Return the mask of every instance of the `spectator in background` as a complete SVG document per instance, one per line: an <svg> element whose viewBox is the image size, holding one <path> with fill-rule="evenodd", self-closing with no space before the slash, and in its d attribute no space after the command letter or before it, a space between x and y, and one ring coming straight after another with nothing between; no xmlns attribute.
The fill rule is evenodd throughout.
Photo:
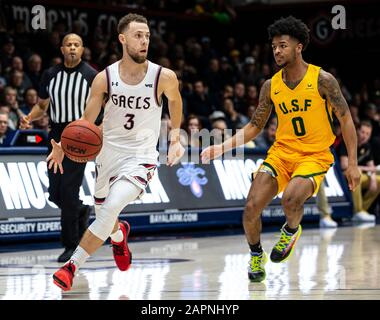
<svg viewBox="0 0 380 320"><path fill-rule="evenodd" d="M230 85L226 85L224 88L222 95L222 100L226 99L228 98L233 99L234 95L234 90L232 86Z"/></svg>
<svg viewBox="0 0 380 320"><path fill-rule="evenodd" d="M224 56L220 58L220 75L222 83L222 88L225 88L226 85L230 85L229 86L233 85L236 80L236 75L235 75L231 66L229 63L228 58Z"/></svg>
<svg viewBox="0 0 380 320"><path fill-rule="evenodd" d="M34 88L37 89L39 88L39 84L41 79L42 71L42 60L39 54L34 54L29 57L28 62L28 69L27 74L31 81Z"/></svg>
<svg viewBox="0 0 380 320"><path fill-rule="evenodd" d="M251 105L257 106L258 104L258 93L257 86L253 85L249 85L247 88L247 95L246 102L248 106Z"/></svg>
<svg viewBox="0 0 380 320"><path fill-rule="evenodd" d="M3 147L10 146L11 139L12 139L14 135L14 131L9 128L8 125L9 120L8 115L8 113L3 111L0 111L0 147Z"/></svg>
<svg viewBox="0 0 380 320"><path fill-rule="evenodd" d="M252 119L253 116L256 110L257 106L258 105L249 105L247 109L247 115L248 119Z"/></svg>
<svg viewBox="0 0 380 320"><path fill-rule="evenodd" d="M189 116L186 120L184 128L186 133L186 136L180 135L181 144L185 147L198 148L202 147L200 138L199 133L199 132L202 128L201 124L201 120L195 115L189 115Z"/></svg>
<svg viewBox="0 0 380 320"><path fill-rule="evenodd" d="M376 168L374 164L373 155L370 143L369 142L372 132L372 124L368 121L362 121L357 131L358 141L358 149L357 151L359 168L362 172L360 183L352 193L354 212L352 221L357 222L371 222L375 221L375 216L368 213L368 210L380 193L380 177L376 172ZM340 159L341 169L344 171L348 168L348 158L346 149L344 144L341 144Z"/></svg>
<svg viewBox="0 0 380 320"><path fill-rule="evenodd" d="M227 119L228 127L233 129L234 130L239 129L245 126L249 121L249 119L244 115L236 111L234 107L234 103L233 103L232 99L226 98L228 99L224 99L223 106L224 111L228 118Z"/></svg>
<svg viewBox="0 0 380 320"><path fill-rule="evenodd" d="M257 70L256 71L255 59L250 56L245 58L245 61L239 79L242 82L246 85L252 85L256 84L259 76Z"/></svg>
<svg viewBox="0 0 380 320"><path fill-rule="evenodd" d="M215 58L213 58L209 61L209 65L206 71L204 76L205 82L209 90L209 94L211 94L216 95L223 87L223 81L222 76L220 73L220 69L219 60Z"/></svg>
<svg viewBox="0 0 380 320"><path fill-rule="evenodd" d="M20 109L24 115L29 114L34 105L37 103L38 99L37 91L33 88L29 88L25 91L24 96L24 102L21 106Z"/></svg>
<svg viewBox="0 0 380 320"><path fill-rule="evenodd" d="M94 68L94 69L98 70L98 66L92 62L92 52L90 48L86 47L85 46L82 58L83 62L84 61Z"/></svg>
<svg viewBox="0 0 380 320"><path fill-rule="evenodd" d="M3 70L6 71L11 68L13 56L15 55L15 48L14 41L12 37L8 35L6 35L5 39L4 39L2 47L0 56L1 58L1 62Z"/></svg>
<svg viewBox="0 0 380 320"><path fill-rule="evenodd" d="M354 123L355 127L358 127L360 123L359 113L359 109L357 105L352 104L348 106Z"/></svg>
<svg viewBox="0 0 380 320"><path fill-rule="evenodd" d="M21 104L24 102L24 95L27 88L31 87L31 82L24 78L25 73L22 71L15 70L11 72L9 82L9 86L10 86L16 90L16 98L18 103Z"/></svg>
<svg viewBox="0 0 380 320"><path fill-rule="evenodd" d="M277 127L277 122L276 118L272 118L268 123L263 132L264 133L259 134L255 140L255 142L256 148L260 149L265 150L269 149L271 147L275 140Z"/></svg>
<svg viewBox="0 0 380 320"><path fill-rule="evenodd" d="M7 82L6 78L2 76L2 65L0 60L0 93L7 84Z"/></svg>
<svg viewBox="0 0 380 320"><path fill-rule="evenodd" d="M44 112L43 116L40 118L32 122L33 128L36 129L44 130L46 133L47 134L48 134L50 130L49 123L49 117L47 113L48 112Z"/></svg>
<svg viewBox="0 0 380 320"><path fill-rule="evenodd" d="M247 110L247 103L245 97L245 87L244 83L240 82L237 82L234 87L234 96L233 100L236 111L237 111L243 114L246 114Z"/></svg>
<svg viewBox="0 0 380 320"><path fill-rule="evenodd" d="M228 129L225 114L221 111L214 111L210 116L210 120L212 129L211 132L211 139L210 143L213 145L215 144L219 144L223 142L231 136L228 132L227 129Z"/></svg>
<svg viewBox="0 0 380 320"><path fill-rule="evenodd" d="M208 126L208 118L209 116L215 108L214 104L208 94L202 80L199 80L194 83L194 91L190 96L188 102L188 114L197 114L200 118L202 122L202 127Z"/></svg>
<svg viewBox="0 0 380 320"><path fill-rule="evenodd" d="M231 65L234 73L237 74L241 73L242 71L243 65L240 59L240 51L235 49L232 49L230 53Z"/></svg>
<svg viewBox="0 0 380 320"><path fill-rule="evenodd" d="M367 120L371 123L372 127L372 137L376 137L380 135L380 116L377 110L376 105L372 103L368 103L365 108L364 115L364 117L363 118Z"/></svg>
<svg viewBox="0 0 380 320"><path fill-rule="evenodd" d="M24 115L20 109L19 106L17 99L17 90L9 86L4 89L4 96L3 101L5 105L9 107L9 125L10 129L15 130L17 129L19 124L20 118L24 116Z"/></svg>

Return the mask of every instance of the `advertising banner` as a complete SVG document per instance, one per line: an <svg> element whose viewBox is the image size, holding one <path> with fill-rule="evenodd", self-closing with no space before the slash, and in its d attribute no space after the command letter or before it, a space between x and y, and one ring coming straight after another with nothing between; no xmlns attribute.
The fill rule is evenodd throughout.
<svg viewBox="0 0 380 320"><path fill-rule="evenodd" d="M208 164L181 163L170 168L165 165L159 165L143 197L124 208L121 215L135 221L135 230L149 230L154 227L172 227L183 226L240 224L242 211L244 207L251 183L251 175L263 161L265 154L246 154L244 159L217 159ZM58 232L60 228L60 211L53 203L49 201L47 169L44 155L21 155L1 155L0 160L0 239L3 235ZM331 207L341 209L345 208L344 212L349 213L350 204L345 184L339 172L332 167L326 175L325 184L325 190ZM93 205L95 166L94 162L87 162L84 179L80 192L80 197L85 204ZM263 212L263 220L283 217L280 193ZM314 196L306 202L305 211L305 216L314 216L316 220L319 216Z"/></svg>

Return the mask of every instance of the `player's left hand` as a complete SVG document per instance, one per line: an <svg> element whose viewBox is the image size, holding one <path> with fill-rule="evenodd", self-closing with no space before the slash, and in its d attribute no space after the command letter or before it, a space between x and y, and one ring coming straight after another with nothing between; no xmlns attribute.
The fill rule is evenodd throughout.
<svg viewBox="0 0 380 320"><path fill-rule="evenodd" d="M361 177L361 173L360 170L357 165L349 165L345 172L346 177L348 182L349 188L352 191L359 185Z"/></svg>
<svg viewBox="0 0 380 320"><path fill-rule="evenodd" d="M172 166L178 162L182 157L185 151L184 147L183 147L179 141L174 141L176 142L171 142L169 147L167 161L167 165L171 167Z"/></svg>

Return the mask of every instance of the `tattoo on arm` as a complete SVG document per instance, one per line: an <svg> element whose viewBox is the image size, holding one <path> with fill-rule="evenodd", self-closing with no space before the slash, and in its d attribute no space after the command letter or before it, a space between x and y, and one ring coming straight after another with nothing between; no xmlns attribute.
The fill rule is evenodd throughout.
<svg viewBox="0 0 380 320"><path fill-rule="evenodd" d="M251 124L259 128L259 129L263 129L271 113L272 109L272 105L270 97L270 80L266 80L268 81L265 81L260 91L259 100L258 106L251 120Z"/></svg>
<svg viewBox="0 0 380 320"><path fill-rule="evenodd" d="M319 75L318 82L318 88L321 95L323 97L329 101L332 107L333 111L337 117L343 117L349 110L347 103L341 91L338 81L330 74L322 70L321 70Z"/></svg>

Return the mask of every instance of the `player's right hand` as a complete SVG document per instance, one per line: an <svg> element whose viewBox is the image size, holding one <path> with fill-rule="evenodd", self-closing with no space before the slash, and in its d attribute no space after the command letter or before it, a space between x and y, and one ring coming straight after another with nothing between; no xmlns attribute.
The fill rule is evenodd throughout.
<svg viewBox="0 0 380 320"><path fill-rule="evenodd" d="M202 163L209 163L210 161L211 160L217 158L223 154L223 148L222 144L217 144L219 145L215 145L207 147L206 149L201 152L201 159Z"/></svg>
<svg viewBox="0 0 380 320"><path fill-rule="evenodd" d="M61 146L61 143L57 143L54 139L51 139L51 143L53 148L51 153L49 155L46 160L48 163L48 167L49 171L52 167L55 174L57 173L57 169L59 168L60 173L63 174L63 169L62 162L64 158L64 153Z"/></svg>
<svg viewBox="0 0 380 320"><path fill-rule="evenodd" d="M19 128L22 129L28 129L32 128L31 121L31 117L28 115L21 117L20 119L20 123Z"/></svg>

